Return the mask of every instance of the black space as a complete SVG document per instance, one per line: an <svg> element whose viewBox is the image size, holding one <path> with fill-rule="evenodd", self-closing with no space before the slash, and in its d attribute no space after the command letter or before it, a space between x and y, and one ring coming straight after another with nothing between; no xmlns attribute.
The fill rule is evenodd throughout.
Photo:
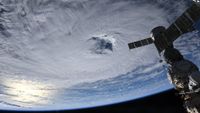
<svg viewBox="0 0 200 113"><path fill-rule="evenodd" d="M177 92L174 90L169 90L169 91L148 97L145 98L127 102L113 105L100 107L95 108L78 110L64 111L58 111L40 112L41 113L186 113L184 108L183 108L181 99L177 96ZM4 112L11 113L26 113L21 111L22 112L6 111L0 111L0 113ZM28 113L32 113L30 112L25 112ZM32 112L35 113L37 112Z"/></svg>

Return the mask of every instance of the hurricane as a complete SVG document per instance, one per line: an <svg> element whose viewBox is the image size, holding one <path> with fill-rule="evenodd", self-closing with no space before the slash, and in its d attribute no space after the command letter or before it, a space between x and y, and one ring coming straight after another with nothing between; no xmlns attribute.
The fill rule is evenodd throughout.
<svg viewBox="0 0 200 113"><path fill-rule="evenodd" d="M159 63L160 57L154 45L149 45L145 47L133 50L129 50L127 44L131 42L149 37L151 29L158 26L163 26L167 27L189 7L191 1L187 0L0 0L0 94L0 109L27 110L45 110L68 109L74 109L99 106L117 103L125 101L132 100L160 92L171 88L172 86L168 83L165 70L162 63ZM186 57L190 58L200 65L199 52L199 47L198 31L186 34L180 39L174 45L181 50Z"/></svg>

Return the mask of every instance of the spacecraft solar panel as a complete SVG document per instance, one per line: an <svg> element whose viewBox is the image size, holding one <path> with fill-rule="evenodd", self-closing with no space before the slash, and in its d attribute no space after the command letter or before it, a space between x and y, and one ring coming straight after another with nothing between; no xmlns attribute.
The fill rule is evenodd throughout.
<svg viewBox="0 0 200 113"><path fill-rule="evenodd" d="M170 25L166 31L166 35L169 41L171 42L175 41L178 37L185 33L190 32L195 30L194 25L200 18L200 5L194 3L191 7L186 10L175 22Z"/></svg>
<svg viewBox="0 0 200 113"><path fill-rule="evenodd" d="M162 39L153 40L151 37L149 38L134 42L128 44L130 50L131 49L132 49L144 46L150 44L155 43L156 46L159 52L159 53L165 49L167 47L172 45L175 40L183 34L186 33L190 32L195 30L194 26L199 20L200 22L200 4L194 3L193 3L191 7L186 10L181 16L177 18L175 22L170 25L166 30L163 36L165 36L160 38Z"/></svg>
<svg viewBox="0 0 200 113"><path fill-rule="evenodd" d="M146 38L148 39L144 39L139 41L133 42L128 44L130 50L131 49L132 49L144 46L150 44L152 44L154 42L152 38Z"/></svg>

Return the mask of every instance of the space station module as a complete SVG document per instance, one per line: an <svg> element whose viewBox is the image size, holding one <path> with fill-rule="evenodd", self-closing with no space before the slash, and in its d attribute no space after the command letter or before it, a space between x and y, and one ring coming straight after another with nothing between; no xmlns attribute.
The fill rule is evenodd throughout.
<svg viewBox="0 0 200 113"><path fill-rule="evenodd" d="M176 49L172 47L165 49L163 56L164 56L164 59L168 65L168 78L175 88L179 93L184 102L184 106L186 109L188 113L200 113L200 73L198 68L195 64L188 60L184 58L180 52Z"/></svg>

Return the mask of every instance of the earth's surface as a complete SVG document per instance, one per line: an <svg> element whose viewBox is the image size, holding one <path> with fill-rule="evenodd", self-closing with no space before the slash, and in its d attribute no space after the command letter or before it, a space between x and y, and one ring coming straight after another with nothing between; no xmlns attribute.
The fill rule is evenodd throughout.
<svg viewBox="0 0 200 113"><path fill-rule="evenodd" d="M127 43L148 37L152 28L161 25L167 27L188 7L191 1L183 0L0 0L0 109L19 110L44 110L67 109L74 109L98 106L112 104L135 99L158 93L166 90L172 88L166 77L166 71L162 63L159 63L159 56L154 45L150 45L145 47L129 51ZM175 46L187 57L200 67L200 41L197 30L196 32L186 34L175 42Z"/></svg>

